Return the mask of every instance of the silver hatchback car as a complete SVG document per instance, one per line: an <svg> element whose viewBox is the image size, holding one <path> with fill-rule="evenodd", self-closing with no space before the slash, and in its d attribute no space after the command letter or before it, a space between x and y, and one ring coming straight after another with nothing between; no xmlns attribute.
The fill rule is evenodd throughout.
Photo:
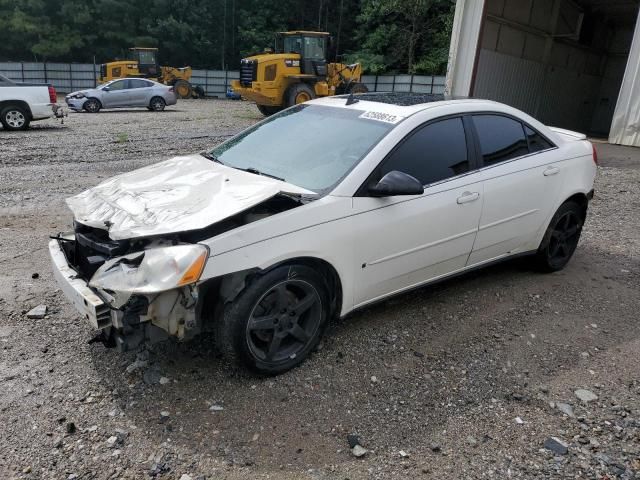
<svg viewBox="0 0 640 480"><path fill-rule="evenodd" d="M73 92L64 97L69 108L75 111L84 110L91 113L96 113L103 109L137 107L144 107L153 111L162 111L168 105L176 105L177 97L173 87L162 84L148 79L136 78L129 78L110 81L93 89L84 90Z"/></svg>

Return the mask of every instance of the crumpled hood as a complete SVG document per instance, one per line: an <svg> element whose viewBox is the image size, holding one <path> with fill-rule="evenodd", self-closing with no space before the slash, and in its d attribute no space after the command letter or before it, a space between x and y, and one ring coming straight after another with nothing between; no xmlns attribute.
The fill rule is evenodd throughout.
<svg viewBox="0 0 640 480"><path fill-rule="evenodd" d="M117 176L66 200L77 221L85 225L108 230L110 238L114 240L173 233L203 228L248 209L280 193L303 194L315 193L282 181L237 170L214 162L197 154L178 157Z"/></svg>

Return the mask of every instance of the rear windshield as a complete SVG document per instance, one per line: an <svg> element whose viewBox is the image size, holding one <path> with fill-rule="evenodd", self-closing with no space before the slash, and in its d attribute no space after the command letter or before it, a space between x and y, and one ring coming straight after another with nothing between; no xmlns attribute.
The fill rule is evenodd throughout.
<svg viewBox="0 0 640 480"><path fill-rule="evenodd" d="M275 115L222 144L209 153L222 163L238 169L254 169L264 174L282 179L290 183L319 193L325 192L334 186L393 128L393 124L371 119L361 118L363 111L315 105L298 105Z"/></svg>

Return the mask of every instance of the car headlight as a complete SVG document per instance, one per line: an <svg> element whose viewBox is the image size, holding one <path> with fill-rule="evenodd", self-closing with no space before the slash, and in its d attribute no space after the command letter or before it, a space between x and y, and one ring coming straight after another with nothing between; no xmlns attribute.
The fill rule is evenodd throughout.
<svg viewBox="0 0 640 480"><path fill-rule="evenodd" d="M79 99L85 98L85 95L81 93L77 93L79 94L72 95L72 97L70 98Z"/></svg>
<svg viewBox="0 0 640 480"><path fill-rule="evenodd" d="M154 248L112 259L104 263L95 273L89 282L90 286L106 290L136 293L154 293L164 291L194 283L199 280L209 254L209 249L205 245L196 244Z"/></svg>

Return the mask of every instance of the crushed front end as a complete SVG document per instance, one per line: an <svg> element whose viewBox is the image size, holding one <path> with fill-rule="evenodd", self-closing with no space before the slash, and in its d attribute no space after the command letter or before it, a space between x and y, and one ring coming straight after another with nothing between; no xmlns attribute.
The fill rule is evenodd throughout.
<svg viewBox="0 0 640 480"><path fill-rule="evenodd" d="M49 244L50 254L55 277L62 290L89 324L100 331L99 337L106 345L116 347L122 351L134 349L143 343L153 343L173 336L179 339L188 339L200 332L200 326L197 321L198 280L208 256L208 250L204 245L179 243L175 241L142 239L128 240L113 240L109 238L107 231L75 223L74 232L52 238Z"/></svg>

